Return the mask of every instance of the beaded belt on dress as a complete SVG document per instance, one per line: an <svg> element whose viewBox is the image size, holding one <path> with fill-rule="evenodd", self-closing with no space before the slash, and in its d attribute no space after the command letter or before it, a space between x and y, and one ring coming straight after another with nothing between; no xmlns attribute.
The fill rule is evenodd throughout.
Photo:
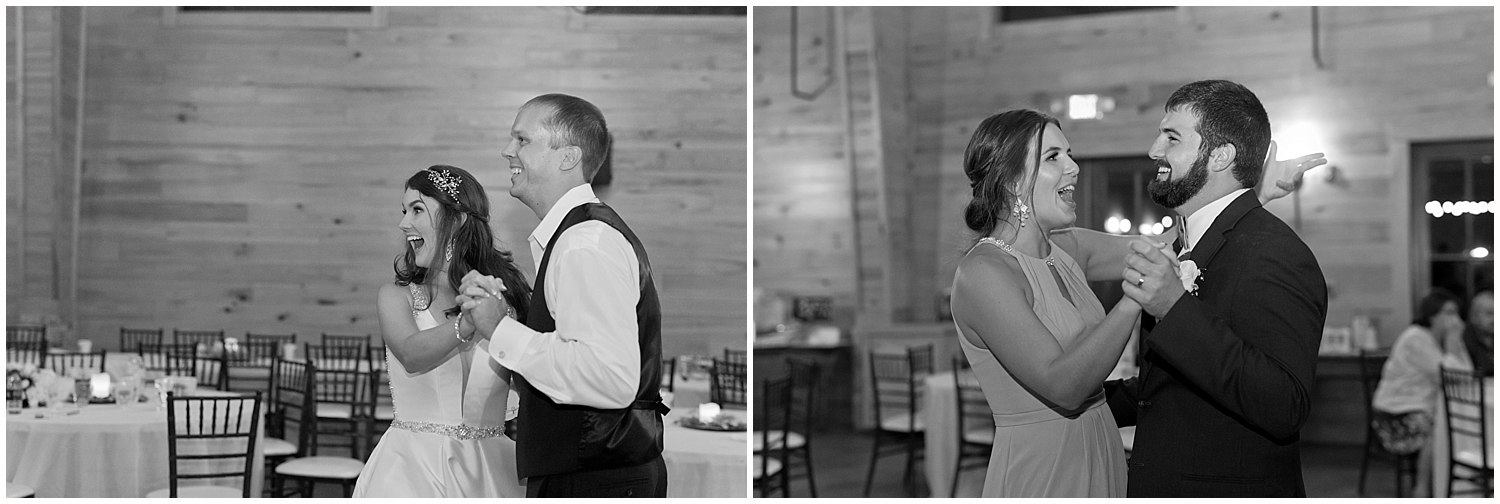
<svg viewBox="0 0 1500 504"><path fill-rule="evenodd" d="M392 421L390 427L416 432L438 434L460 440L476 440L502 436L505 430L504 426L478 426L443 424L423 422L408 421L397 419Z"/></svg>

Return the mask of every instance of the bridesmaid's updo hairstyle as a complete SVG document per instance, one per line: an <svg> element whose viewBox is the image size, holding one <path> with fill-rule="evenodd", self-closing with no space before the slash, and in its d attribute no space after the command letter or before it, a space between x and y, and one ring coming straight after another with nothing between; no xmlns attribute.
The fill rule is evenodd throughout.
<svg viewBox="0 0 1500 504"><path fill-rule="evenodd" d="M1027 191L1031 183L1022 184L1023 180L1034 181L1036 163L1031 164L1032 168L1028 169L1027 154L1034 151L1040 156L1042 132L1047 124L1060 125L1056 118L1034 110L1020 109L1003 112L986 118L976 129L964 153L964 171L970 182L973 198L964 209L965 225L982 237L990 235L1001 221L1008 219L1015 210L1015 205L1024 196L1015 190ZM1035 144L1035 149L1030 148L1028 144Z"/></svg>

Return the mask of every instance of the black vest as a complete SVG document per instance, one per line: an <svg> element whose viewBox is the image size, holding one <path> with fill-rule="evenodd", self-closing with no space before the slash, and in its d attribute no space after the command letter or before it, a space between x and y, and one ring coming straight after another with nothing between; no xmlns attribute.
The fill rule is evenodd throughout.
<svg viewBox="0 0 1500 504"><path fill-rule="evenodd" d="M661 351L660 340L660 306L646 253L641 243L620 217L608 206L598 203L576 206L565 216L548 244L539 265L526 325L539 332L555 332L556 325L548 307L545 293L546 273L553 249L563 232L574 225L590 220L598 220L618 230L632 246L639 262L640 296L636 309L640 355L640 380L634 403L628 408L611 410L575 405L558 404L534 388L519 374L514 375L515 388L521 402L517 422L517 456L519 477L543 476L639 465L655 459L663 450L663 416L667 411L660 398Z"/></svg>

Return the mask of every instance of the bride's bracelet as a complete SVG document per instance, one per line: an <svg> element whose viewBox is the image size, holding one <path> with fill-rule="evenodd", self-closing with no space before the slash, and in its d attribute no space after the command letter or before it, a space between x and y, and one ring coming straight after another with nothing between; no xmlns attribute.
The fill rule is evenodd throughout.
<svg viewBox="0 0 1500 504"><path fill-rule="evenodd" d="M472 336L468 339L463 338L461 334L460 325L460 320L457 316L454 323L455 333L455 338L459 341L463 343L468 343L472 340Z"/></svg>

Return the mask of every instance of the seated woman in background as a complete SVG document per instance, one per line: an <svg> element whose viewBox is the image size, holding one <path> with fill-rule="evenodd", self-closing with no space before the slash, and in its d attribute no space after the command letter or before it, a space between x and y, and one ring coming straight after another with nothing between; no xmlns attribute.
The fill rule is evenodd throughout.
<svg viewBox="0 0 1500 504"><path fill-rule="evenodd" d="M1445 354L1462 351L1460 339L1464 324L1459 315L1459 299L1453 294L1441 289L1434 289L1419 302L1416 319L1397 339L1383 368L1381 378L1373 399L1374 416L1371 420L1384 447L1393 453L1406 455L1419 452L1417 479L1413 493L1416 498L1430 496L1430 483L1425 475L1431 475L1432 454L1429 448L1435 408L1441 393L1439 370Z"/></svg>
<svg viewBox="0 0 1500 504"><path fill-rule="evenodd" d="M1493 376L1494 366L1493 331L1494 327L1493 308L1493 296L1491 291L1482 291L1473 298L1468 311L1469 319L1463 330L1462 337L1463 352L1449 352L1456 357L1450 367L1472 369L1484 376Z"/></svg>

